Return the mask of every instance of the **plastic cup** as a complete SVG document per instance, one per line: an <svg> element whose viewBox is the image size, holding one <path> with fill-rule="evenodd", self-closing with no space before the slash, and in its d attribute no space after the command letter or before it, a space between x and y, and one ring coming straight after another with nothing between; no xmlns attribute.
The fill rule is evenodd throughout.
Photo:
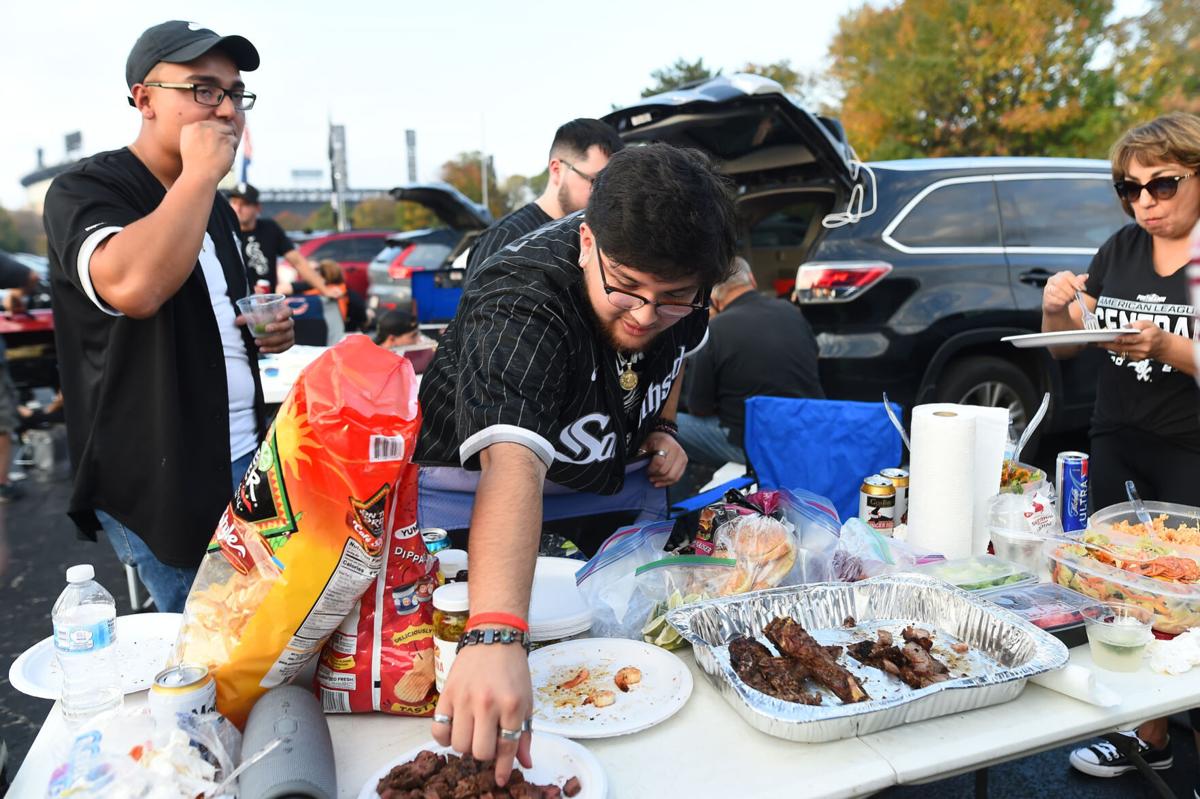
<svg viewBox="0 0 1200 799"><path fill-rule="evenodd" d="M271 294L253 294L237 300L236 304L240 314L245 318L252 335L256 338L261 338L267 334L266 325L275 321L278 314L285 306L285 295L274 293Z"/></svg>
<svg viewBox="0 0 1200 799"><path fill-rule="evenodd" d="M1153 636L1152 630L1153 612L1136 605L1120 602L1107 602L1091 605L1080 610L1084 619L1093 663L1100 668L1120 672L1133 672L1140 669L1144 649Z"/></svg>

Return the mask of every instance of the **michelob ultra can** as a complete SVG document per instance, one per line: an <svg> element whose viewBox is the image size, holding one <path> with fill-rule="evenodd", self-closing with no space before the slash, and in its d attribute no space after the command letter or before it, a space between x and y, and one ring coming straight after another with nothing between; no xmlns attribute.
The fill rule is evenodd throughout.
<svg viewBox="0 0 1200 799"><path fill-rule="evenodd" d="M891 536L895 523L896 497L897 491L891 480L876 474L866 478L861 485L860 494L859 517L871 527L887 535Z"/></svg>
<svg viewBox="0 0 1200 799"><path fill-rule="evenodd" d="M216 712L216 683L208 668L201 665L182 664L165 669L157 674L148 692L148 703L154 719L167 730L177 726L176 717L179 713L199 715Z"/></svg>
<svg viewBox="0 0 1200 799"><path fill-rule="evenodd" d="M1087 453L1072 451L1058 453L1056 460L1056 488L1058 496L1059 513L1064 533L1087 529L1089 496L1088 475L1089 457Z"/></svg>

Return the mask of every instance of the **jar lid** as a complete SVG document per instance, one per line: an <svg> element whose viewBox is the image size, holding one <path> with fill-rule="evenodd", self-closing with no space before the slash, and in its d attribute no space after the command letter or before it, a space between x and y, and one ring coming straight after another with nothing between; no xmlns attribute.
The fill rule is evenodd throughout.
<svg viewBox="0 0 1200 799"><path fill-rule="evenodd" d="M435 589L432 600L434 607L445 612L459 613L468 611L469 606L468 595L468 583L449 583Z"/></svg>

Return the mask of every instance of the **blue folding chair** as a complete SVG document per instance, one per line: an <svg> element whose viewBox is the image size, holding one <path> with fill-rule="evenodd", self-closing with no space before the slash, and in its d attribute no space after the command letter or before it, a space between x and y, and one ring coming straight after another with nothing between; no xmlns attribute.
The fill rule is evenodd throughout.
<svg viewBox="0 0 1200 799"><path fill-rule="evenodd" d="M883 469L901 465L902 441L879 403L832 400L800 399L760 396L747 399L745 417L745 447L748 459L761 489L784 488L801 488L831 499L842 519L857 517L859 490L862 479ZM892 403L899 418L903 409Z"/></svg>

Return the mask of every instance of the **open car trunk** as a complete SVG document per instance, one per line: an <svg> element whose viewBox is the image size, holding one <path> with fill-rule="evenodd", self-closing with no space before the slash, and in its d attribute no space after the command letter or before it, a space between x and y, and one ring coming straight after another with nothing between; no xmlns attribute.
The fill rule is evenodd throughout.
<svg viewBox="0 0 1200 799"><path fill-rule="evenodd" d="M750 263L763 292L784 293L790 289L796 270L823 235L821 221L827 213L844 210L853 185L852 152L838 121L814 115L787 96L777 82L756 75L734 74L646 98L603 117L629 145L659 141L700 150L716 160L722 170L737 186L740 250Z"/></svg>

